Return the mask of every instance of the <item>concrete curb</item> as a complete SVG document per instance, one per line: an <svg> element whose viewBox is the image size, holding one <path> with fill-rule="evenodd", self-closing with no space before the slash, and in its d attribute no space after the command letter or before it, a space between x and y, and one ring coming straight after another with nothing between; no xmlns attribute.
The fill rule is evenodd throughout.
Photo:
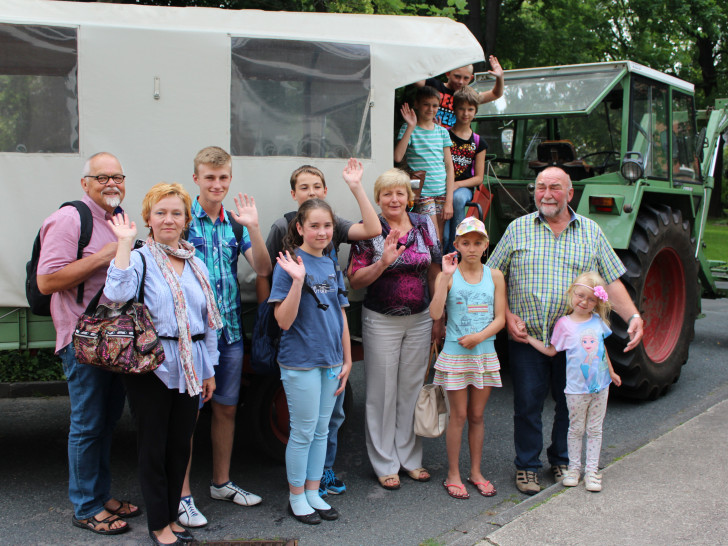
<svg viewBox="0 0 728 546"><path fill-rule="evenodd" d="M505 500L498 505L485 511L480 515L462 523L452 530L438 537L435 541L446 546L471 546L482 541L490 534L512 521L539 504L546 502L565 489L562 485L556 483L531 496L514 506L508 507L504 506L511 501ZM488 512L501 510L493 515Z"/></svg>
<svg viewBox="0 0 728 546"><path fill-rule="evenodd" d="M10 398L31 397L38 396L42 397L53 396L67 396L68 392L67 381L37 381L35 382L12 382L0 383L0 398Z"/></svg>

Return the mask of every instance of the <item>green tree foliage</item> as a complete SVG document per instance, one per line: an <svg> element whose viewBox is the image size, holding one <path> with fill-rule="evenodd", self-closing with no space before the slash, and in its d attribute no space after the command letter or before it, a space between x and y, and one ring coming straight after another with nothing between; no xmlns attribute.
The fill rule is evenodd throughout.
<svg viewBox="0 0 728 546"><path fill-rule="evenodd" d="M695 83L698 107L710 106L715 98L728 96L728 3L723 0L656 1L652 0L583 0L579 3L568 0L504 0L500 6L496 53L504 66L509 68L556 65L615 60L631 60Z"/></svg>

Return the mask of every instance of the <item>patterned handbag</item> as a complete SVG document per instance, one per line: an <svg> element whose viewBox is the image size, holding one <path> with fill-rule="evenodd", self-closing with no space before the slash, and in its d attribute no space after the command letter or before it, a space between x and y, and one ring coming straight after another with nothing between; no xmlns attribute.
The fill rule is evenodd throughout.
<svg viewBox="0 0 728 546"><path fill-rule="evenodd" d="M143 265L143 271L136 303L133 298L122 304L117 303L99 304L103 286L89 303L87 309L78 320L73 336L74 348L78 362L99 367L116 373L139 374L154 371L166 358L148 309L144 304L144 287L146 272L146 260L140 252Z"/></svg>

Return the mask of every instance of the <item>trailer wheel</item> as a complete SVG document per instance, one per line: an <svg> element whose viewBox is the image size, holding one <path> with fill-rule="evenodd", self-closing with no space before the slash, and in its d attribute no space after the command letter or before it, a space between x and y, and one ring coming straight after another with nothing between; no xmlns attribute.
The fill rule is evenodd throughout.
<svg viewBox="0 0 728 546"><path fill-rule="evenodd" d="M284 462L289 433L289 414L285 392L279 376L260 376L252 387L247 401L248 415L256 443L265 454L277 461ZM344 406L344 414L350 417L353 407L353 393L350 382L347 382ZM339 431L340 435L347 425L348 417Z"/></svg>
<svg viewBox="0 0 728 546"><path fill-rule="evenodd" d="M654 400L666 392L670 385L678 380L682 365L687 361L689 345L694 336L694 325L699 309L698 263L695 257L695 242L691 237L690 224L682 219L681 211L665 205L646 205L640 210L628 250L617 251L627 270L622 280L641 314L645 324L643 342L630 353L622 352L629 339L625 322L615 312L611 315L613 334L606 341L612 363L623 381L618 393L630 398Z"/></svg>

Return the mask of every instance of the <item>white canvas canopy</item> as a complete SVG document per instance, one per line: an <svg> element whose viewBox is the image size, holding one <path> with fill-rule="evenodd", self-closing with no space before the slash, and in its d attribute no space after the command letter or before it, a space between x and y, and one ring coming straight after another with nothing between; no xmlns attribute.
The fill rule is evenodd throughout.
<svg viewBox="0 0 728 546"><path fill-rule="evenodd" d="M227 204L232 206L232 194L241 191L256 197L264 237L273 221L296 205L289 197L289 173L305 162L323 169L329 188L329 200L340 215L353 219L360 218L356 204L341 178L345 153L363 156L366 187L371 188L377 175L392 166L395 90L407 84L483 59L483 49L463 25L441 18L222 10L209 8L177 8L35 0L0 0L0 111L6 111L9 87L34 84L39 76L58 77L55 72L65 72L58 91L28 91L28 95L43 93L12 129L0 123L0 181L3 191L0 208L4 235L0 241L0 306L25 306L24 269L36 233L43 220L62 202L82 197L79 181L85 157L104 150L119 156L127 176L125 207L138 223L142 197L153 184L162 181L182 182L194 196L197 190L191 179L193 157L199 149L212 144L234 151L233 183ZM302 88L316 95L298 112L298 98L265 104L267 88L283 97L299 97ZM59 150L46 142L58 110L63 114ZM308 64L294 77L299 52ZM20 138L17 125L36 125ZM328 68L317 65L312 57L332 60ZM328 88L342 90L329 96Z"/></svg>

